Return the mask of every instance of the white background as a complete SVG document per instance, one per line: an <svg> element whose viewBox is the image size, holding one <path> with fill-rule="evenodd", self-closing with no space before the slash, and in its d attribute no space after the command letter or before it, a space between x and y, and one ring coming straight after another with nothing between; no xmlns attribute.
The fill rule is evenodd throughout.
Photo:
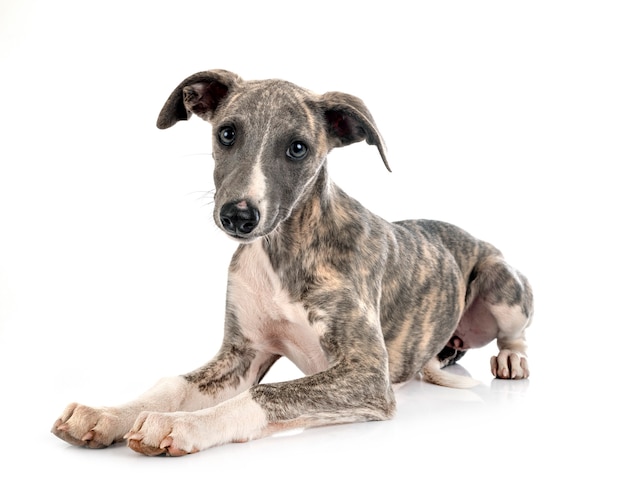
<svg viewBox="0 0 626 486"><path fill-rule="evenodd" d="M0 3L0 286L1 470L15 484L29 484L41 476L67 484L156 483L295 483L364 484L429 481L491 484L620 481L625 428L623 416L624 272L624 163L626 159L626 19L622 2L594 1L309 1L110 1L106 2L5 0ZM329 427L249 443L223 446L180 459L142 457L122 446L96 452L67 446L48 431L68 401L110 405L134 397L162 376L183 373L203 364L217 350L221 337L226 270L233 244L212 224L210 126L196 119L163 132L155 128L156 115L172 89L187 75L210 68L227 68L248 79L284 78L318 92L337 89L363 98L387 141L392 174L387 173L374 148L361 144L332 152L329 162L335 182L387 219L432 218L450 221L493 243L532 280L536 296L536 317L529 334L532 379L519 383L492 382L487 365L494 346L469 354L461 363L484 384L473 391L450 390L414 382L398 392L399 415L391 422ZM269 379L297 376L293 368L281 362Z"/></svg>

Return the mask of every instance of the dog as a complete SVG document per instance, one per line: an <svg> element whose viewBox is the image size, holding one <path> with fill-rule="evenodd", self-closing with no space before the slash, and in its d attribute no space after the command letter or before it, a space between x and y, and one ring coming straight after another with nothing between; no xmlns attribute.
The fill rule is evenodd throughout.
<svg viewBox="0 0 626 486"><path fill-rule="evenodd" d="M180 456L221 444L261 438L282 430L352 422L390 419L395 413L395 387L417 378L444 386L467 387L477 383L472 379L454 374L442 368L458 361L465 352L496 340L499 352L490 361L492 373L500 379L526 379L529 375L525 333L533 314L533 294L527 278L509 265L495 247L448 223L426 220L413 220L390 223L373 214L330 181L326 160L330 150L362 141L375 146L388 170L385 144L370 113L361 99L341 92L314 93L283 80L247 81L226 70L197 72L181 82L169 96L158 117L157 126L163 130L195 115L212 124L215 194L214 222L239 245L229 265L223 342L216 356L202 367L183 376L165 378L136 399L120 406L95 408L72 403L54 423L52 433L71 444L97 449L126 439L130 448L142 454ZM282 356L292 360L305 375L301 378L279 383L260 383L270 367Z"/></svg>

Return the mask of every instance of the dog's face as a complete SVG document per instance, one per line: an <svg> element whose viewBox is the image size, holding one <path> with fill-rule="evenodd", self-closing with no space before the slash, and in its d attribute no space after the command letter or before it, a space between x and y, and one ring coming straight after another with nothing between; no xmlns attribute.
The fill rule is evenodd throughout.
<svg viewBox="0 0 626 486"><path fill-rule="evenodd" d="M283 219L288 217L302 195L309 189L322 165L330 148L320 114L313 111L306 101L308 97L306 92L288 83L277 81L268 81L248 85L243 89L236 90L215 112L211 120L213 127L213 157L215 161L214 180L216 189L214 218L217 224L230 236L240 241L250 241L273 232Z"/></svg>
<svg viewBox="0 0 626 486"><path fill-rule="evenodd" d="M190 76L173 92L163 108L158 123L159 128L166 128L194 113L212 124L215 192L215 204L214 217L216 224L230 236L240 242L249 242L272 233L291 214L293 210L312 188L326 161L326 156L332 148L364 140L377 146L386 164L383 142L368 111L359 99L342 93L329 93L319 96L285 81L275 80L245 82L235 75L225 71L210 71Z"/></svg>

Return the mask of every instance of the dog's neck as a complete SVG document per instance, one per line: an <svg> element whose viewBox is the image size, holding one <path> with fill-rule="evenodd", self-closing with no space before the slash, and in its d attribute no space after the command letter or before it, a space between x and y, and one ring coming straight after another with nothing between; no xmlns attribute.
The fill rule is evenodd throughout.
<svg viewBox="0 0 626 486"><path fill-rule="evenodd" d="M316 179L309 189L309 194L301 199L299 204L292 211L289 217L279 225L276 230L264 238L264 247L269 256L275 270L284 269L288 261L291 266L294 261L298 261L297 265L302 269L308 254L315 254L315 249L321 246L338 246L344 248L350 248L357 243L357 234L362 231L359 213L366 210L354 199L349 196L330 179L326 165L321 168Z"/></svg>

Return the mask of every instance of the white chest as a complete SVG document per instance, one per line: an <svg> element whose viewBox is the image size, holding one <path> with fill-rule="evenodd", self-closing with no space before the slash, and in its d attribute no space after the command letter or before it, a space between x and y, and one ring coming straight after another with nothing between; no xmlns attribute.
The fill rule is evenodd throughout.
<svg viewBox="0 0 626 486"><path fill-rule="evenodd" d="M319 341L327 326L322 322L310 322L307 311L300 302L293 302L281 283L279 277L274 271L260 241L244 246L239 255L237 269L229 274L228 303L231 311L237 316L238 322L245 336L252 341L259 350L287 357L291 360L306 374L316 373L328 368L328 361Z"/></svg>

